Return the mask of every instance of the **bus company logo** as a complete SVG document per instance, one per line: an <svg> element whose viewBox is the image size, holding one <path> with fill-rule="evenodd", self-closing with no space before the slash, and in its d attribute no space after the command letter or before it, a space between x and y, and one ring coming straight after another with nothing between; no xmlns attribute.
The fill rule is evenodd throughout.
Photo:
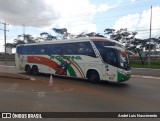
<svg viewBox="0 0 160 121"><path fill-rule="evenodd" d="M79 56L51 56L51 59L55 59L60 60L67 59L71 60L69 59L74 60L81 60L83 59Z"/></svg>
<svg viewBox="0 0 160 121"><path fill-rule="evenodd" d="M117 76L113 73L114 74L111 73L106 73L107 76L115 78Z"/></svg>
<svg viewBox="0 0 160 121"><path fill-rule="evenodd" d="M11 113L2 113L2 118L11 118Z"/></svg>

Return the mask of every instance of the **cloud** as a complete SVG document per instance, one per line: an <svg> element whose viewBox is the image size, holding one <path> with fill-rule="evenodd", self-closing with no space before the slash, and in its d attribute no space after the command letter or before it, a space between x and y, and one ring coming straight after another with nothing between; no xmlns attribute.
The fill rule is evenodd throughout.
<svg viewBox="0 0 160 121"><path fill-rule="evenodd" d="M109 9L117 7L117 5L110 6L106 4L102 4L97 8L97 12L104 12L108 10Z"/></svg>
<svg viewBox="0 0 160 121"><path fill-rule="evenodd" d="M69 33L75 34L79 34L82 32L94 32L98 31L96 25L92 22L94 17L97 13L105 12L109 9L113 8L115 6L111 6L106 4L95 5L90 2L90 0L38 0L0 0L0 20L1 22L5 22L9 24L10 25L6 28L10 30L7 34L7 42L13 42L14 37L20 32L21 35L22 31L23 31L22 27L18 28L17 26L21 26L25 24L26 32L29 31L32 35L36 34L37 36L37 27L39 32L54 32L50 29L54 27L57 28L67 28ZM2 41L0 43L0 51L4 51L4 42L2 37ZM30 30L35 30L36 28L36 32L34 32ZM3 24L2 27L0 24L0 28L3 28ZM14 34L15 36L11 36ZM3 36L3 34L0 34L1 35ZM9 34L11 33L12 35Z"/></svg>
<svg viewBox="0 0 160 121"><path fill-rule="evenodd" d="M11 0L0 0L0 13L1 19L5 20L4 21L14 25L20 25L25 24L26 26L30 26L39 27L51 24L50 18L51 19L57 19L58 17L58 16L54 10L49 8L46 6L45 6L43 1L41 0L14 0L14 2ZM48 21L45 20L48 19Z"/></svg>
<svg viewBox="0 0 160 121"><path fill-rule="evenodd" d="M150 24L150 19L151 11L149 8L148 10L144 10L141 14L130 14L126 16L121 17L119 20L117 20L113 28L116 29L124 28L128 28L128 30L133 31L137 31L138 33L137 37L142 38L149 38ZM159 32L160 26L160 17L159 15L160 11L160 7L153 7L152 12L152 37L159 37L160 35L160 30Z"/></svg>
<svg viewBox="0 0 160 121"><path fill-rule="evenodd" d="M135 30L137 25L138 25L139 19L140 19L140 15L138 14L129 14L129 15L121 17L118 21L117 20L113 28L115 29L126 28L132 29Z"/></svg>
<svg viewBox="0 0 160 121"><path fill-rule="evenodd" d="M102 4L98 6L97 6L93 4L88 0L76 0L78 1L72 0L66 0L68 1L60 0L45 0L47 4L52 5L52 8L55 8L60 15L59 19L57 21L56 20L52 26L56 26L61 28L62 27L66 27L69 31L71 33L77 34L83 32L95 32L97 31L97 27L96 26L92 21L94 16L98 13L104 12L108 10L109 9L113 8L113 6L110 6L106 4Z"/></svg>
<svg viewBox="0 0 160 121"><path fill-rule="evenodd" d="M0 0L0 19L2 19L10 24L17 25L23 25L27 26L40 28L41 27L64 27L68 28L71 32L75 33L83 31L96 31L96 25L92 23L93 18L97 13L104 12L116 6L111 6L106 4L102 4L98 6L91 3L90 0L39 0L14 0L14 2L11 0Z"/></svg>

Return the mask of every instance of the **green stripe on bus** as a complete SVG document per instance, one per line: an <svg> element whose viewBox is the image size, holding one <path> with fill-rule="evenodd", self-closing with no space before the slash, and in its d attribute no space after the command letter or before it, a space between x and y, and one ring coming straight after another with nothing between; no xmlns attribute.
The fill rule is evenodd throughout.
<svg viewBox="0 0 160 121"><path fill-rule="evenodd" d="M81 71L84 77L85 77L85 76L82 69L78 64L76 61L72 60L79 68Z"/></svg>

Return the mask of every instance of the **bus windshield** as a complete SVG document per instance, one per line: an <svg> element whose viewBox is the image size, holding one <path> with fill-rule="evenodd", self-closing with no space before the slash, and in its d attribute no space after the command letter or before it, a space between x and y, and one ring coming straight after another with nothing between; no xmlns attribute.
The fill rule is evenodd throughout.
<svg viewBox="0 0 160 121"><path fill-rule="evenodd" d="M103 50L103 53L101 50L101 55L104 62L113 66L123 69L128 70L130 69L129 64L128 58L124 50L123 51L118 49L105 47Z"/></svg>
<svg viewBox="0 0 160 121"><path fill-rule="evenodd" d="M117 50L119 61L119 67L123 69L128 70L130 69L128 56L127 55L125 51L123 51Z"/></svg>

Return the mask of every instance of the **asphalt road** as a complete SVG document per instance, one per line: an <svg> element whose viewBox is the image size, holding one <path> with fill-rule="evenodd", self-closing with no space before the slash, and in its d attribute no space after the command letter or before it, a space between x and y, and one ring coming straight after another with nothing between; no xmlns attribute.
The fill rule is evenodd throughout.
<svg viewBox="0 0 160 121"><path fill-rule="evenodd" d="M95 85L88 83L83 80L66 79L58 78L54 79L54 87L48 87L48 77L38 77L38 80L34 81L28 80L21 80L9 79L1 78L0 84L1 94L4 98L0 99L1 103L0 107L1 111L59 111L115 111L160 111L160 102L159 104L160 96L159 94L160 90L160 80L154 80L150 81L149 79L138 79L134 78L130 80L130 82L119 84L104 82L100 84ZM5 100L11 98L12 102ZM5 103L10 105L5 108ZM35 102L39 105L33 106ZM20 102L16 104L15 102Z"/></svg>
<svg viewBox="0 0 160 121"><path fill-rule="evenodd" d="M0 99L0 106L0 111L61 111L103 111L112 112L117 111L123 112L134 111L146 111L150 112L156 111L160 111L160 102L159 104L160 96L160 80L148 79L137 78L133 78L127 82L119 84L106 82L103 82L99 84L92 84L85 81L87 80L67 79L58 77L54 78L54 82L53 87L48 87L49 76L42 76L40 77L36 77L37 80L26 80L3 78L0 79L0 97L4 97Z"/></svg>
<svg viewBox="0 0 160 121"><path fill-rule="evenodd" d="M154 69L140 68L132 68L132 75L139 75L152 76L160 76L160 69Z"/></svg>
<svg viewBox="0 0 160 121"><path fill-rule="evenodd" d="M135 77L124 83L118 83L103 82L99 84L91 84L86 80L56 77L53 78L53 86L51 87L48 86L49 76L45 75L40 75L42 76L37 76L33 77L37 80L25 80L9 78L0 78L0 112L31 112L29 111L38 112L159 112L160 110L160 79ZM13 67L0 67L0 71L9 70L12 72L16 73Z"/></svg>

